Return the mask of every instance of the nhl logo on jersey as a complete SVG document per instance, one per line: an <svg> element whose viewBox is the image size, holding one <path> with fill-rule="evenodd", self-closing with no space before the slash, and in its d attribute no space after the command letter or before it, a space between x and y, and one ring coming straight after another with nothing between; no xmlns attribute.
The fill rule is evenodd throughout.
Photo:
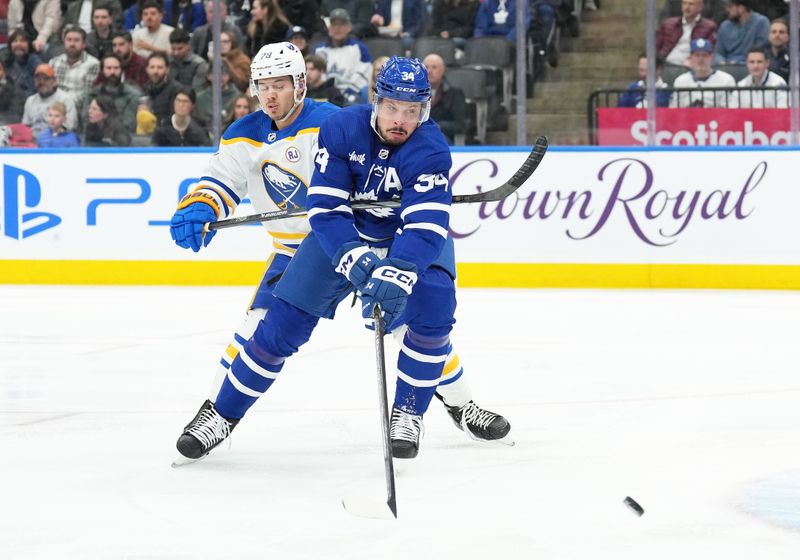
<svg viewBox="0 0 800 560"><path fill-rule="evenodd" d="M294 146L290 146L285 153L285 157L288 161L292 163L296 163L300 160L301 156L300 150Z"/></svg>
<svg viewBox="0 0 800 560"><path fill-rule="evenodd" d="M273 132L268 135L267 139L269 142L273 142L276 138L277 134Z"/></svg>
<svg viewBox="0 0 800 560"><path fill-rule="evenodd" d="M385 159L387 158L389 154L389 150L385 148L383 148L379 151L378 156L378 158L381 159Z"/></svg>
<svg viewBox="0 0 800 560"><path fill-rule="evenodd" d="M270 161L265 161L262 165L262 176L267 193L274 203L281 209L292 209L305 207L307 194L307 185L296 175L292 172L279 166L275 163Z"/></svg>

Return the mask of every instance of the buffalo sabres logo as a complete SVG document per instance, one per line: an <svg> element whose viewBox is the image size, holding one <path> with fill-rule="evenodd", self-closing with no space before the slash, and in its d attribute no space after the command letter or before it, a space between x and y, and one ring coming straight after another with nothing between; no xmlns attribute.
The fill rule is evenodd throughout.
<svg viewBox="0 0 800 560"><path fill-rule="evenodd" d="M270 161L263 162L261 171L267 193L276 205L282 209L304 208L306 204L307 190L307 185L296 175L292 172L282 168L275 163Z"/></svg>

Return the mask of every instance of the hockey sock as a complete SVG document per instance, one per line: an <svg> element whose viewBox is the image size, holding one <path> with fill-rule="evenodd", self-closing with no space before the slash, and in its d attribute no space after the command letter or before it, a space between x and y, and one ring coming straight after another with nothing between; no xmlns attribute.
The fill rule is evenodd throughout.
<svg viewBox="0 0 800 560"><path fill-rule="evenodd" d="M405 333L398 358L398 377L396 386L395 403L396 407L411 414L420 415L424 414L428 407L439 381L449 348L449 339L447 335L439 337L420 335L409 329Z"/></svg>
<svg viewBox="0 0 800 560"><path fill-rule="evenodd" d="M436 391L444 400L447 405L460 407L466 404L472 399L472 395L470 387L463 375L463 368L460 363L460 359L453 349L452 344L448 345L448 356Z"/></svg>

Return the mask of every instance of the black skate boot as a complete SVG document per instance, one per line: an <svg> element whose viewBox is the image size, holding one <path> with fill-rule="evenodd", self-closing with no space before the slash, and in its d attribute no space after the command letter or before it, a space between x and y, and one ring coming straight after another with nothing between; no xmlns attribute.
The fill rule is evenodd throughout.
<svg viewBox="0 0 800 560"><path fill-rule="evenodd" d="M419 450L419 443L424 431L422 416L413 415L405 412L393 406L391 418L390 434L393 457L406 459L416 457Z"/></svg>
<svg viewBox="0 0 800 560"><path fill-rule="evenodd" d="M509 436L510 424L503 416L481 408L471 400L466 404L460 407L447 405L442 396L435 392L436 397L442 402L451 418L457 427L463 431L473 440L498 442L514 446L514 440Z"/></svg>
<svg viewBox="0 0 800 560"><path fill-rule="evenodd" d="M238 423L240 419L226 419L218 413L214 405L210 400L206 400L192 421L184 428L184 432L177 441L176 446L183 457L194 460L200 459L229 437L232 431Z"/></svg>

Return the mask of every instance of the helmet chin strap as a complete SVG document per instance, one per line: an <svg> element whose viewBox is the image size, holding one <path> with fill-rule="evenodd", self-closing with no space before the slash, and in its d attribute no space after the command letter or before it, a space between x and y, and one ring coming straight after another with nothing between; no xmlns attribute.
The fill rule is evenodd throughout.
<svg viewBox="0 0 800 560"><path fill-rule="evenodd" d="M293 94L294 104L287 112L284 116L275 120L276 123L282 123L289 119L304 100L305 96L306 95L302 95L298 100L297 89L295 89ZM259 102L262 106L262 110L266 113L267 112L264 105L259 95Z"/></svg>

